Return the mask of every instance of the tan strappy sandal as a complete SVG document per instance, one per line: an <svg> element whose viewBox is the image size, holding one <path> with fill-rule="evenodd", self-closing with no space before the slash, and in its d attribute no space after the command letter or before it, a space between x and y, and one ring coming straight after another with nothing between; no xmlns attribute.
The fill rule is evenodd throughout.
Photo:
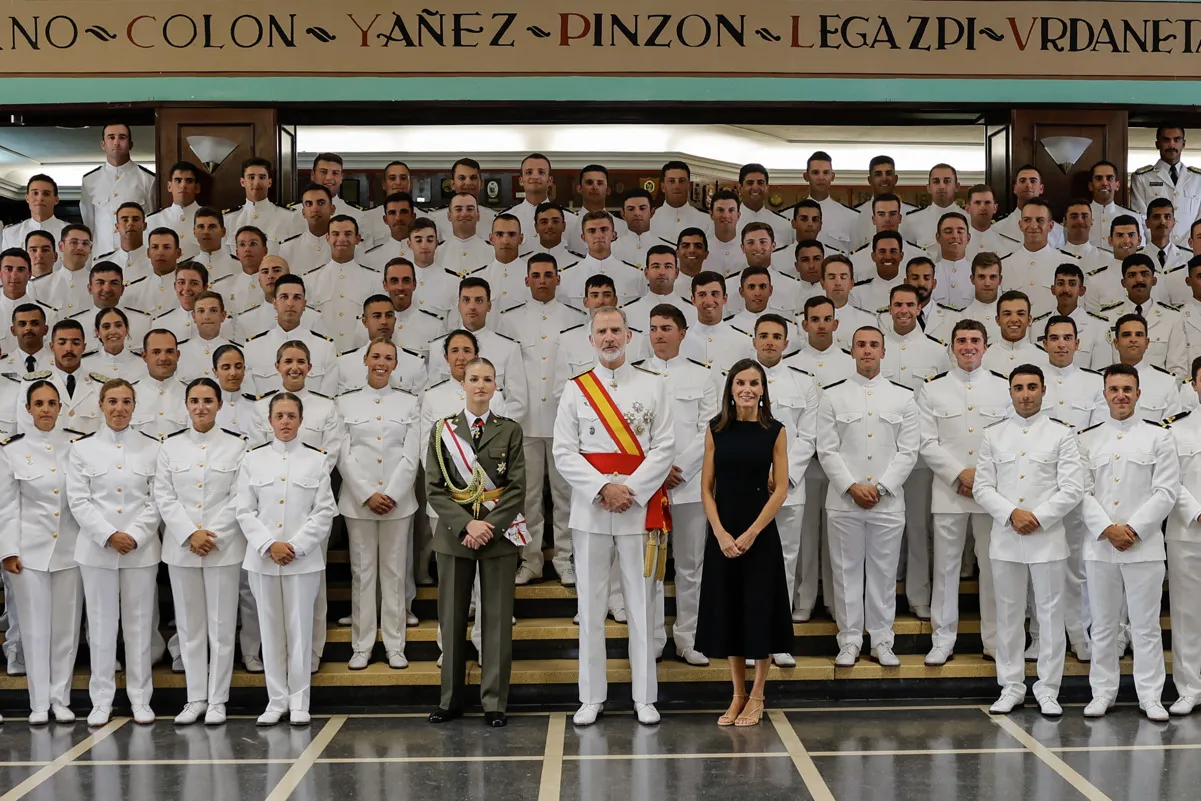
<svg viewBox="0 0 1201 801"><path fill-rule="evenodd" d="M759 725L765 708L763 696L754 696L753 694L749 696L749 701L735 720L734 725L737 727L747 727ZM747 708L758 702L758 708L748 712Z"/></svg>
<svg viewBox="0 0 1201 801"><path fill-rule="evenodd" d="M717 722L720 727L727 727L735 725L737 719L746 705L748 696L744 693L734 695L730 706L726 713L720 717Z"/></svg>

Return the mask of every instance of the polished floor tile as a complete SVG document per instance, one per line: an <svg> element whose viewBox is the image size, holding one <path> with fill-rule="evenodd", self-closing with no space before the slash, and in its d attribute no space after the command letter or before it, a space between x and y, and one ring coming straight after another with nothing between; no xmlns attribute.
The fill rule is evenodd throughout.
<svg viewBox="0 0 1201 801"><path fill-rule="evenodd" d="M1134 745L1179 745L1186 744L1201 745L1201 716L1175 718L1168 724L1153 723L1140 714L1136 706L1124 705L1113 709L1107 716L1097 719L1084 718L1080 706L1066 707L1062 718L1052 721L1042 717L1036 710L1025 709L1010 716L1013 721L1030 733L1041 743L1050 747L1100 747Z"/></svg>
<svg viewBox="0 0 1201 801"><path fill-rule="evenodd" d="M450 757L543 756L548 719L543 716L513 716L506 727L499 729L487 728L482 717L467 717L448 723L435 725L422 718L352 718L346 721L322 754L322 758L360 758L375 757L436 759Z"/></svg>
<svg viewBox="0 0 1201 801"><path fill-rule="evenodd" d="M1201 751L1189 750L1149 750L1073 752L1059 754L1060 758L1113 801L1148 801L1152 799L1193 799L1201 797Z"/></svg>
<svg viewBox="0 0 1201 801"><path fill-rule="evenodd" d="M784 747L769 720L765 717L759 726L745 728L717 727L715 714L688 713L670 715L659 726L643 726L630 714L603 715L593 726L577 728L567 721L564 751L565 755L684 754L711 753L718 754L784 752Z"/></svg>
<svg viewBox="0 0 1201 801"><path fill-rule="evenodd" d="M374 764L355 764L323 763L314 766L290 797L290 801L419 801L475 799L537 799L541 773L540 761L523 762L439 762Z"/></svg>
<svg viewBox="0 0 1201 801"><path fill-rule="evenodd" d="M876 751L893 750L1006 748L1020 745L998 727L977 707L969 706L957 709L908 709L857 711L853 709L816 712L793 712L788 714L788 720L809 751Z"/></svg>
<svg viewBox="0 0 1201 801"><path fill-rule="evenodd" d="M71 725L50 724L46 726L32 727L19 720L8 720L0 729L0 762L31 761L52 761L89 736L90 732L82 722Z"/></svg>
<svg viewBox="0 0 1201 801"><path fill-rule="evenodd" d="M630 801L661 798L725 801L740 799L759 801L809 801L812 797L790 759L783 756L766 758L640 759L568 760L563 763L561 794L562 801Z"/></svg>
<svg viewBox="0 0 1201 801"><path fill-rule="evenodd" d="M127 760L196 760L295 759L305 750L325 721L316 717L310 727L293 728L285 724L267 728L256 727L253 719L228 720L224 726L208 727L200 725L177 727L168 719L148 726L128 722L79 758L77 762Z"/></svg>
<svg viewBox="0 0 1201 801"><path fill-rule="evenodd" d="M94 766L76 764L65 767L26 798L33 801L65 801L76 799L94 801L255 801L261 801L286 772L287 765L263 765L259 764L225 765L198 764Z"/></svg>

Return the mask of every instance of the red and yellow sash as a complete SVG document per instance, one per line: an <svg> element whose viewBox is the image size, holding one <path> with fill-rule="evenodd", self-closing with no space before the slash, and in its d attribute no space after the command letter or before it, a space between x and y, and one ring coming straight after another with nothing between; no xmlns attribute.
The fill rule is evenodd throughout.
<svg viewBox="0 0 1201 801"><path fill-rule="evenodd" d="M573 379L580 391L596 413L619 450L615 453L581 453L592 466L602 473L629 476L645 461L645 454L635 433L624 416L595 373L590 371ZM646 527L648 531L670 532L672 525L668 497L665 488L661 486L646 505Z"/></svg>

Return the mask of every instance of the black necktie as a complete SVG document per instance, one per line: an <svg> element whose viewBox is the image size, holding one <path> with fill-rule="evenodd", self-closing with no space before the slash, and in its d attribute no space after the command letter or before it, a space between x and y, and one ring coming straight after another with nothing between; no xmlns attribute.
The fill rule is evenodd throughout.
<svg viewBox="0 0 1201 801"><path fill-rule="evenodd" d="M26 368L27 372L31 373L35 371L36 365L36 361L35 357L31 355L27 355L25 359Z"/></svg>
<svg viewBox="0 0 1201 801"><path fill-rule="evenodd" d="M1158 253L1158 259L1161 269L1166 266L1166 249L1161 249Z"/></svg>
<svg viewBox="0 0 1201 801"><path fill-rule="evenodd" d="M1136 304L1135 309L1135 314L1141 316L1142 316L1143 312L1143 308L1141 304Z"/></svg>
<svg viewBox="0 0 1201 801"><path fill-rule="evenodd" d="M66 380L66 387L68 396L72 399L76 386L76 377L72 374L68 374Z"/></svg>
<svg viewBox="0 0 1201 801"><path fill-rule="evenodd" d="M1173 164L1170 168L1170 179L1174 186L1178 182L1178 165Z"/></svg>
<svg viewBox="0 0 1201 801"><path fill-rule="evenodd" d="M919 312L918 319L919 326L924 332L926 323L925 317L924 312Z"/></svg>
<svg viewBox="0 0 1201 801"><path fill-rule="evenodd" d="M472 437L474 442L478 443L482 436L484 425L484 420L478 417L472 425Z"/></svg>

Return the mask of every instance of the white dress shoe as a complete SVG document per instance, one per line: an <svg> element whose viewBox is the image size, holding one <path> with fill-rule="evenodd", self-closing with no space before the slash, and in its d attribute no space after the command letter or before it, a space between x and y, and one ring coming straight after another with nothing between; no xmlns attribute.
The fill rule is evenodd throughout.
<svg viewBox="0 0 1201 801"><path fill-rule="evenodd" d="M777 667L786 668L796 668L796 661L792 654L785 653L772 654L772 661Z"/></svg>
<svg viewBox="0 0 1201 801"><path fill-rule="evenodd" d="M561 585L565 587L571 588L576 586L577 580L574 570L570 569L565 569L559 572L559 577Z"/></svg>
<svg viewBox="0 0 1201 801"><path fill-rule="evenodd" d="M282 718L283 712L278 710L267 709L256 719L256 725L260 727L265 727L274 726L278 724Z"/></svg>
<svg viewBox="0 0 1201 801"><path fill-rule="evenodd" d="M297 727L306 726L311 723L311 716L309 712L304 710L291 710L289 714L289 722L291 726Z"/></svg>
<svg viewBox="0 0 1201 801"><path fill-rule="evenodd" d="M572 622L573 620L573 624L578 625L580 621L578 612L573 617Z"/></svg>
<svg viewBox="0 0 1201 801"><path fill-rule="evenodd" d="M205 725L210 726L223 725L226 721L226 710L224 704L210 704L207 709L204 720Z"/></svg>
<svg viewBox="0 0 1201 801"><path fill-rule="evenodd" d="M409 628L418 626L420 622L419 618L410 610L406 611L406 627L410 627Z"/></svg>
<svg viewBox="0 0 1201 801"><path fill-rule="evenodd" d="M251 656L244 659L244 666L246 671L253 674L260 674L264 672L264 667L260 658Z"/></svg>
<svg viewBox="0 0 1201 801"><path fill-rule="evenodd" d="M802 623L809 622L811 618L811 610L803 610L799 609L792 612L792 621L795 623Z"/></svg>
<svg viewBox="0 0 1201 801"><path fill-rule="evenodd" d="M1117 648L1119 657L1124 656L1128 651L1131 641L1131 640L1127 626L1122 626L1119 630L1117 637Z"/></svg>
<svg viewBox="0 0 1201 801"><path fill-rule="evenodd" d="M337 620L338 626L349 627L353 624L353 620L351 616L345 616L347 617L342 617Z"/></svg>
<svg viewBox="0 0 1201 801"><path fill-rule="evenodd" d="M88 727L99 727L107 725L111 719L111 709L99 707L94 707L89 714L87 720Z"/></svg>
<svg viewBox="0 0 1201 801"><path fill-rule="evenodd" d="M518 570L515 577L515 585L528 585L533 580L542 578L541 576L528 566L522 565Z"/></svg>
<svg viewBox="0 0 1201 801"><path fill-rule="evenodd" d="M34 726L48 725L50 716L48 711L38 711L29 713L28 721L29 725Z"/></svg>
<svg viewBox="0 0 1201 801"><path fill-rule="evenodd" d="M185 673L185 669L182 657L174 657L172 661L172 672L176 674L181 674Z"/></svg>
<svg viewBox="0 0 1201 801"><path fill-rule="evenodd" d="M989 710L990 714L1008 714L1016 708L1024 703L1024 695L1011 692L1003 692L996 702L993 703Z"/></svg>
<svg viewBox="0 0 1201 801"><path fill-rule="evenodd" d="M1082 640L1072 644L1072 650L1077 660L1084 663L1091 662L1091 644L1086 640Z"/></svg>
<svg viewBox="0 0 1201 801"><path fill-rule="evenodd" d="M436 666L440 668L443 666L443 655L440 654L436 661Z"/></svg>
<svg viewBox="0 0 1201 801"><path fill-rule="evenodd" d="M1189 715L1197 705L1198 699L1192 696L1181 696L1177 701L1172 704L1169 710L1172 715L1181 716Z"/></svg>
<svg viewBox="0 0 1201 801"><path fill-rule="evenodd" d="M1148 720L1155 722L1167 722L1170 718L1169 714L1160 703L1152 702L1141 707Z"/></svg>
<svg viewBox="0 0 1201 801"><path fill-rule="evenodd" d="M174 723L178 725L191 725L195 723L206 713L208 706L206 702L188 702L183 709L174 719Z"/></svg>
<svg viewBox="0 0 1201 801"><path fill-rule="evenodd" d="M1097 718L1104 717L1114 704L1112 700L1101 697L1094 697L1086 706L1083 711L1084 716L1090 718Z"/></svg>
<svg viewBox="0 0 1201 801"><path fill-rule="evenodd" d="M648 704L636 703L635 708L639 723L646 725L654 725L659 723L661 718L659 713L653 704Z"/></svg>
<svg viewBox="0 0 1201 801"><path fill-rule="evenodd" d="M845 645L840 650L834 661L835 667L854 667L860 653L859 649L852 645Z"/></svg>
<svg viewBox="0 0 1201 801"><path fill-rule="evenodd" d="M67 706L59 704L52 704L52 711L56 722L65 724L70 723L74 723L76 719L75 713Z"/></svg>
<svg viewBox="0 0 1201 801"><path fill-rule="evenodd" d="M1038 639L1034 639L1024 653L1024 660L1027 662L1037 662L1040 648L1040 643Z"/></svg>
<svg viewBox="0 0 1201 801"><path fill-rule="evenodd" d="M901 662L895 654L890 646L885 645L881 645L872 649L872 656L882 667L899 667Z"/></svg>
<svg viewBox="0 0 1201 801"><path fill-rule="evenodd" d="M573 717L573 724L577 726L586 726L594 724L603 711L603 704L582 704Z"/></svg>
<svg viewBox="0 0 1201 801"><path fill-rule="evenodd" d="M404 669L408 667L409 663L402 651L388 651L386 655L390 669Z"/></svg>
<svg viewBox="0 0 1201 801"><path fill-rule="evenodd" d="M319 672L321 664L321 657L314 655L311 658L311 674L315 674Z"/></svg>
<svg viewBox="0 0 1201 801"><path fill-rule="evenodd" d="M367 668L370 661L369 654L365 652L354 652L347 665L349 670L363 670Z"/></svg>
<svg viewBox="0 0 1201 801"><path fill-rule="evenodd" d="M953 651L936 646L928 652L923 663L927 666L942 666L953 658Z"/></svg>
<svg viewBox="0 0 1201 801"><path fill-rule="evenodd" d="M626 623L628 619L626 609L624 608L618 608L610 610L610 615L617 623Z"/></svg>
<svg viewBox="0 0 1201 801"><path fill-rule="evenodd" d="M680 656L687 664L695 666L707 666L711 663L705 655L693 648L688 648L680 651Z"/></svg>
<svg viewBox="0 0 1201 801"><path fill-rule="evenodd" d="M22 676L26 675L26 667L24 662L20 655L9 659L7 663L7 673L11 676Z"/></svg>
<svg viewBox="0 0 1201 801"><path fill-rule="evenodd" d="M148 706L142 705L132 706L132 716L135 723L148 725L154 723L156 719L155 712Z"/></svg>
<svg viewBox="0 0 1201 801"><path fill-rule="evenodd" d="M1041 714L1048 717L1060 717L1063 713L1062 707L1055 698L1046 697L1038 700Z"/></svg>
<svg viewBox="0 0 1201 801"><path fill-rule="evenodd" d="M914 615L920 620L925 621L929 621L931 617L931 609L929 605L915 605L912 609Z"/></svg>

